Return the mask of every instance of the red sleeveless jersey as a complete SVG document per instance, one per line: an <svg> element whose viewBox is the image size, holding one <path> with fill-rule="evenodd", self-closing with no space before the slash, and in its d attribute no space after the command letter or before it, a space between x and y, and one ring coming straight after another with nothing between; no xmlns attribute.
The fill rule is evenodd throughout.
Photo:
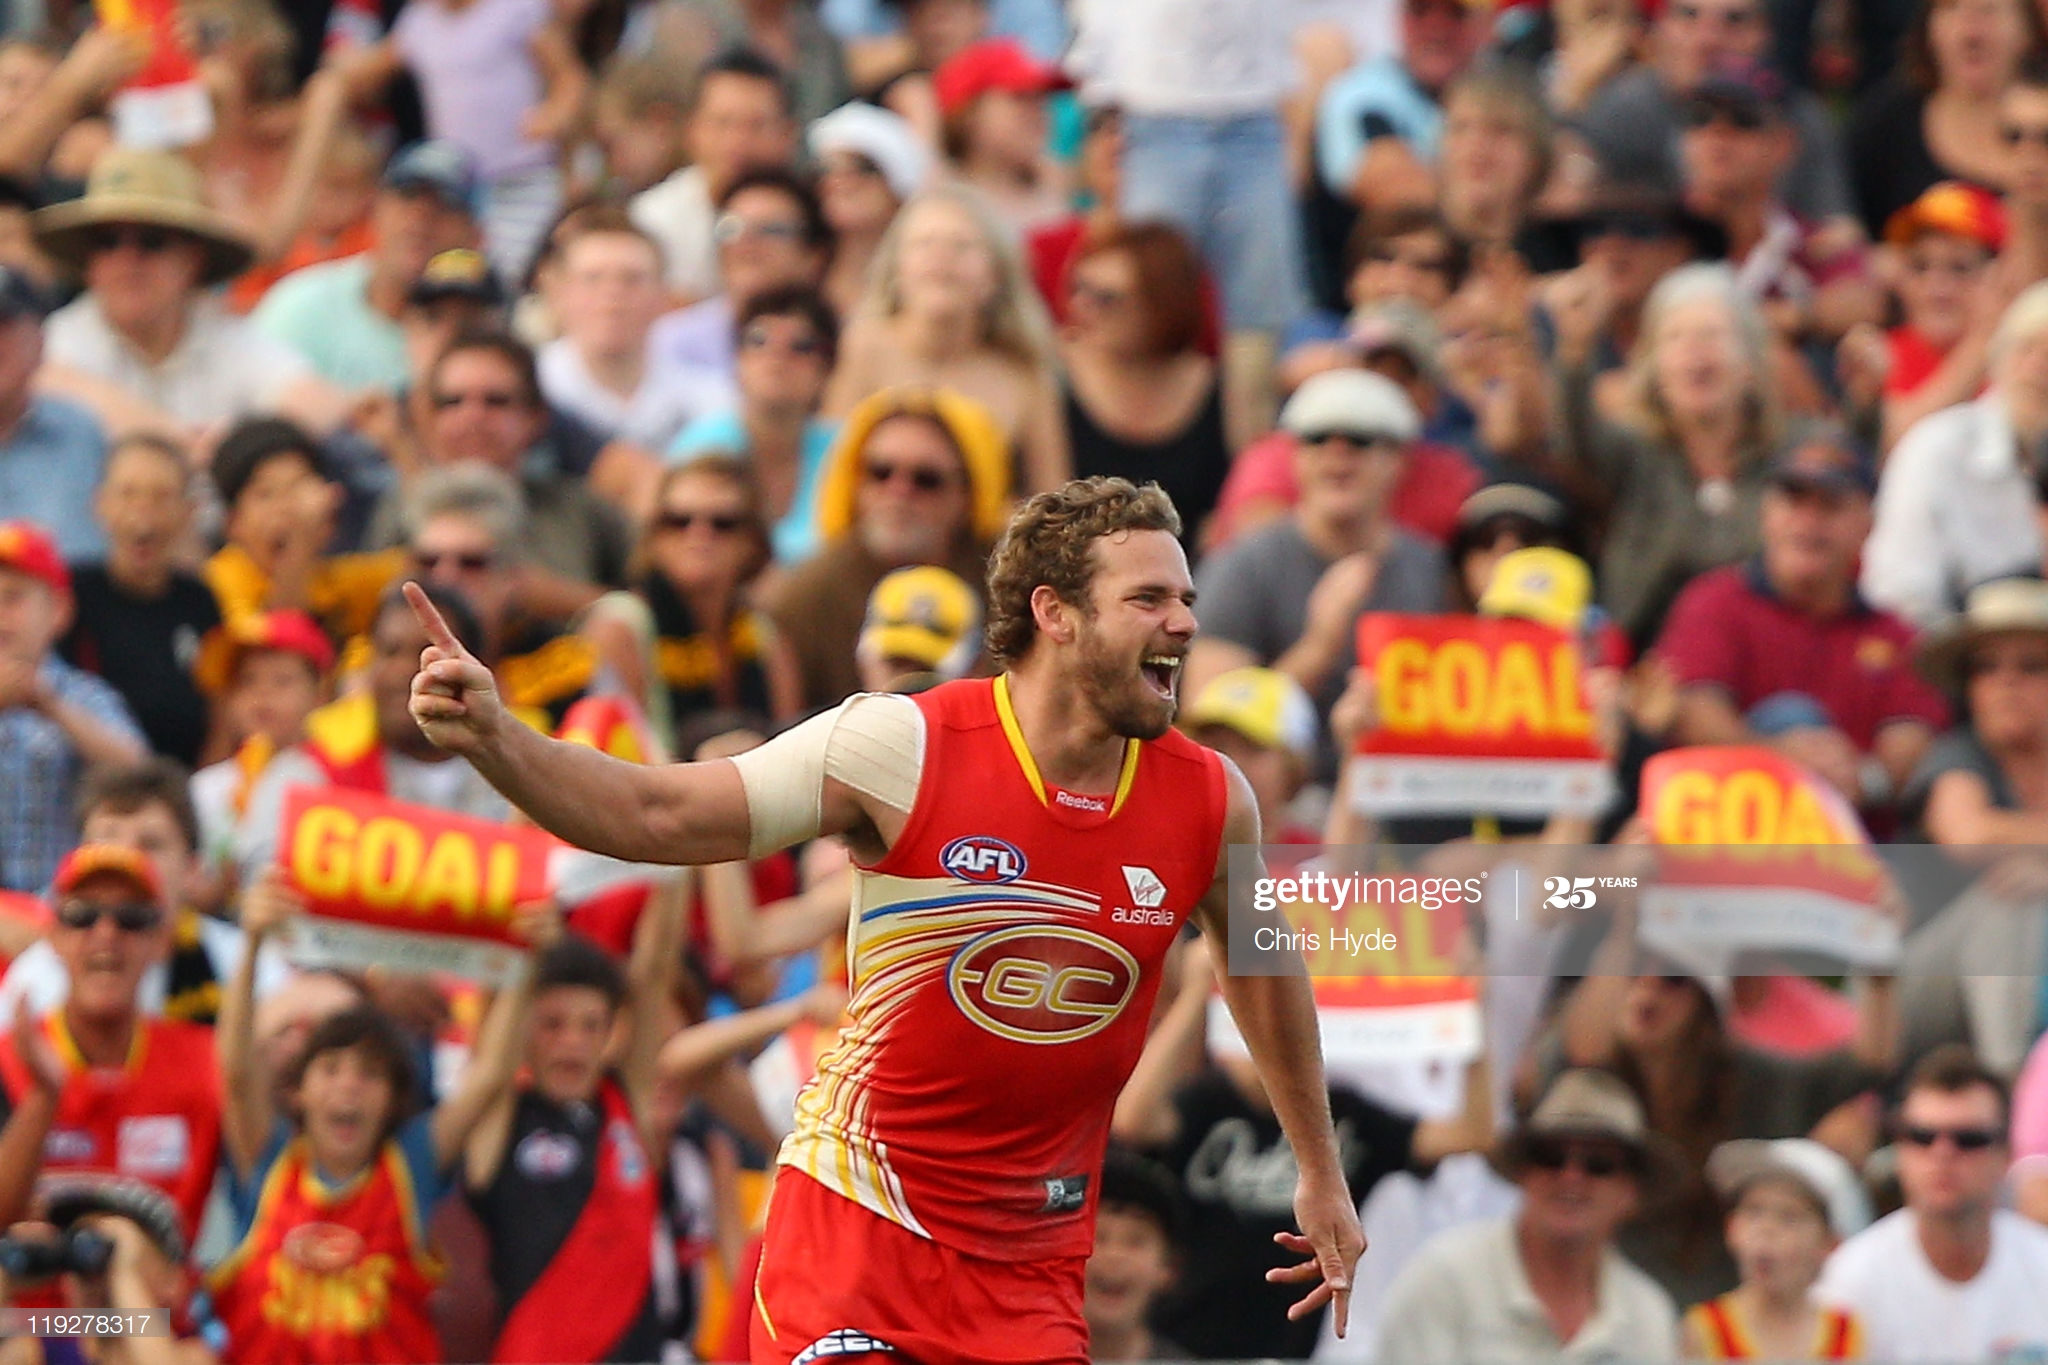
<svg viewBox="0 0 2048 1365"><path fill-rule="evenodd" d="M212 1273L210 1284L218 1317L229 1333L226 1360L261 1365L432 1365L442 1359L441 1344L428 1311L428 1297L444 1272L427 1247L403 1154L395 1141L387 1141L371 1167L337 1191L324 1190L311 1172L303 1136L289 1142L266 1176L251 1228L233 1254Z"/></svg>
<svg viewBox="0 0 2048 1365"><path fill-rule="evenodd" d="M129 1057L120 1068L89 1068L73 1042L60 1009L45 1017L40 1025L67 1065L68 1074L43 1148L43 1174L109 1173L134 1178L163 1190L177 1205L188 1247L192 1243L214 1178L220 1143L220 1092L211 1027L159 1019L139 1019ZM0 1077L11 1101L18 1102L30 1080L11 1038L0 1038Z"/></svg>
<svg viewBox="0 0 2048 1365"><path fill-rule="evenodd" d="M853 992L846 1029L798 1100L796 1125L778 1160L906 1229L972 1255L1008 1261L1085 1255L1091 1250L1097 1180L1114 1102L1143 1045L1163 961L1183 920L1214 881L1228 800L1219 759L1176 732L1129 747L1116 792L1100 795L1060 792L1039 778L999 679L956 681L915 697L925 723L920 786L900 838L876 865L857 869L848 951Z"/></svg>
<svg viewBox="0 0 2048 1365"><path fill-rule="evenodd" d="M1705 1358L1717 1360L1748 1360L1761 1358L1745 1326L1733 1295L1726 1295L1694 1305L1686 1314ZM1828 1361L1861 1359L1865 1351L1860 1321L1846 1310L1833 1307L1822 1307L1810 1359Z"/></svg>

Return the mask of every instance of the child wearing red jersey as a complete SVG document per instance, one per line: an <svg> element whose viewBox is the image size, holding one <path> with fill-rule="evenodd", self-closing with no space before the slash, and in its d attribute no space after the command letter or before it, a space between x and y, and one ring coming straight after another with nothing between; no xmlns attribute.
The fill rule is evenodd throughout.
<svg viewBox="0 0 2048 1365"><path fill-rule="evenodd" d="M1682 1324L1684 1354L1695 1359L1844 1360L1864 1357L1862 1325L1850 1311L1821 1305L1812 1295L1824 1262L1842 1238L1858 1231L1868 1222L1867 1206L1853 1171L1837 1154L1809 1139L1725 1142L1711 1154L1706 1174L1730 1206L1726 1235L1742 1281L1736 1290L1689 1309Z"/></svg>
<svg viewBox="0 0 2048 1365"><path fill-rule="evenodd" d="M254 1056L252 963L255 947L303 907L273 869L245 897L242 921L252 943L218 1021L223 1095L223 1139L242 1238L211 1279L217 1313L228 1332L226 1359L268 1365L425 1365L443 1354L426 1303L443 1272L425 1236L425 1218L471 1131L512 1082L520 1023L530 994L525 985L499 993L485 1018L475 1054L454 1091L436 1107L407 1119L413 1080L407 1043L388 1019L370 1007L350 1008L314 1027L283 1088L291 1113L279 1115ZM559 936L559 919L551 907L524 915L521 926L536 945Z"/></svg>

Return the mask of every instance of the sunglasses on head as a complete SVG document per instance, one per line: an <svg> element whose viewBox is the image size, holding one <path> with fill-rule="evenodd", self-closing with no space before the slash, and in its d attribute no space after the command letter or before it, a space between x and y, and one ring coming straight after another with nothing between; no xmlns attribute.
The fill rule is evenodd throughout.
<svg viewBox="0 0 2048 1365"><path fill-rule="evenodd" d="M948 486L951 480L944 472L926 466L914 465L899 465L884 461L869 461L865 469L865 478L870 484L881 485L889 483L900 476L906 479L916 491L928 493L940 491Z"/></svg>
<svg viewBox="0 0 2048 1365"><path fill-rule="evenodd" d="M1526 1149L1526 1162L1534 1168L1555 1173L1574 1167L1589 1177L1607 1178L1634 1171L1635 1164L1630 1154L1622 1150L1603 1147L1591 1147L1555 1139L1535 1139L1528 1143Z"/></svg>
<svg viewBox="0 0 2048 1365"><path fill-rule="evenodd" d="M734 533L747 523L744 515L728 513L708 513L678 510L661 512L653 521L657 529L687 532L700 523L715 533L721 535Z"/></svg>
<svg viewBox="0 0 2048 1365"><path fill-rule="evenodd" d="M102 918L111 917L117 928L126 932L137 933L152 930L161 924L164 915L158 906L138 902L107 906L80 901L72 901L59 906L55 916L65 928L89 932Z"/></svg>
<svg viewBox="0 0 2048 1365"><path fill-rule="evenodd" d="M2005 1135L1996 1128L1974 1127L1946 1128L1918 1125L1902 1125L1898 1132L1899 1139L1914 1147L1931 1148L1946 1137L1960 1151L1969 1152L1983 1151L2001 1142Z"/></svg>
<svg viewBox="0 0 2048 1365"><path fill-rule="evenodd" d="M131 246L141 253L152 255L162 253L183 239L183 235L167 228L150 225L116 225L96 229L90 234L88 241L90 250L96 253L113 250L125 245Z"/></svg>
<svg viewBox="0 0 2048 1365"><path fill-rule="evenodd" d="M495 556L484 553L455 553L415 552L413 558L415 564L420 571L431 574L439 571L443 568L472 573L487 570L495 563Z"/></svg>

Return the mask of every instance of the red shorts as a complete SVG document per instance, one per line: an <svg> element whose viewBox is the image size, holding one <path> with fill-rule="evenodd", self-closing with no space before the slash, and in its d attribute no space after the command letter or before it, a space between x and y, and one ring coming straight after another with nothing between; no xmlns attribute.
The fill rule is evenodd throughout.
<svg viewBox="0 0 2048 1365"><path fill-rule="evenodd" d="M877 1365L1089 1365L1088 1334L1082 1312L1085 1256L1035 1261L1005 1261L972 1256L919 1236L785 1166L775 1177L755 1294L751 1348L752 1365L793 1365L868 1359Z"/></svg>

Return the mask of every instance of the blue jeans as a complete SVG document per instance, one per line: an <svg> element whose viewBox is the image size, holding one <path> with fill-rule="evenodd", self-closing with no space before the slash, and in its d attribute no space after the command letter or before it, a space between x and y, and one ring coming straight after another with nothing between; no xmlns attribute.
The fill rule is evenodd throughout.
<svg viewBox="0 0 2048 1365"><path fill-rule="evenodd" d="M1304 310L1301 247L1295 199L1288 180L1285 135L1278 115L1264 113L1215 119L1181 116L1131 115L1126 118L1120 211L1128 220L1165 220L1188 234L1219 281L1227 330L1277 332Z"/></svg>

